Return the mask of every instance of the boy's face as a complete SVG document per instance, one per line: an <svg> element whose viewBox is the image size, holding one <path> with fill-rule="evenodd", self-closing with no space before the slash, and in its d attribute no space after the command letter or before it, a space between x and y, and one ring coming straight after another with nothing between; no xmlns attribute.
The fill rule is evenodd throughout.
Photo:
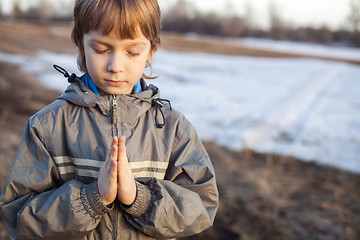
<svg viewBox="0 0 360 240"><path fill-rule="evenodd" d="M137 83L142 76L145 66L147 60L150 60L152 56L151 45L150 41L139 31L138 37L134 39L127 39L123 40L118 38L113 32L108 35L104 35L99 31L92 31L84 35L84 50L87 69L91 78L97 86L101 95L112 94L110 95L128 94L132 93L134 85Z"/></svg>

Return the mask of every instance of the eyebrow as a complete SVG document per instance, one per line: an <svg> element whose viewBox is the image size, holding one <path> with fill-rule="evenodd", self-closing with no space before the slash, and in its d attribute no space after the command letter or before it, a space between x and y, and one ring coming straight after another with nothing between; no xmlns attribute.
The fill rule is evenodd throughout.
<svg viewBox="0 0 360 240"><path fill-rule="evenodd" d="M107 46L112 46L112 45L106 42L101 40L102 39L98 39L94 38L96 39L90 39L89 42L91 44L101 44ZM128 47L138 46L142 45L140 46L145 46L146 44L145 42L137 41L133 42L131 42L124 44Z"/></svg>

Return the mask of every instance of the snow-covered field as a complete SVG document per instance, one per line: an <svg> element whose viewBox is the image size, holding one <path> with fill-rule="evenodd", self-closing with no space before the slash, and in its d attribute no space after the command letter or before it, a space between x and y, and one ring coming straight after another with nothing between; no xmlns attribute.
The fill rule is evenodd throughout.
<svg viewBox="0 0 360 240"><path fill-rule="evenodd" d="M290 53L301 54L305 54L324 57L337 58L351 60L360 60L360 49L358 48L347 47L339 46L329 46L312 44L306 43L302 43L287 41L280 41L249 38L245 38L241 39L229 39L230 42L244 46L254 47L259 49Z"/></svg>
<svg viewBox="0 0 360 240"><path fill-rule="evenodd" d="M226 147L238 150L246 147L262 152L270 152L294 156L306 160L313 160L323 164L330 164L351 171L360 173L360 66L342 63L307 59L278 59L239 57L194 53L183 53L161 50L157 53L153 72L160 78L148 82L157 85L161 90L162 97L170 99L174 108L182 112L193 123L202 139L213 140ZM66 80L51 67L55 63L73 72L78 72L76 68L76 55L61 55L48 52L39 52L36 58L28 59L24 57L0 53L0 59L14 63L22 67L50 87L62 90L67 86ZM328 48L329 54L335 54Z"/></svg>

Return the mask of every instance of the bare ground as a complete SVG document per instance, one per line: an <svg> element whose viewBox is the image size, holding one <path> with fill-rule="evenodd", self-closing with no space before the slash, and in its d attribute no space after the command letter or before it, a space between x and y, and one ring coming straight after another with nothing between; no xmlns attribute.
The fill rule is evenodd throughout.
<svg viewBox="0 0 360 240"><path fill-rule="evenodd" d="M261 154L248 150L240 152L232 151L219 146L212 142L204 142L205 146L209 152L215 168L220 195L220 207L215 222L214 227L197 236L187 239L232 239L255 240L301 239L332 240L360 240L360 175L325 166L321 166L311 162L306 162L285 156L278 156L270 154ZM30 76L19 69L4 62L0 62L0 163L2 167L0 171L0 190L1 190L15 158L17 149L28 117L55 99L60 93L46 89ZM58 52L72 52L74 47L63 39L68 38L69 27L59 26L47 26L37 27L32 31L28 29L33 25L23 24L12 24L10 28L21 28L22 33L28 35L29 41L17 40L9 28L0 23L0 50L20 54L33 55L37 49L46 49L53 52L55 46ZM0 239L10 239L1 220L0 222ZM49 40L39 43L35 43L39 36ZM56 45L51 45L50 41L55 41ZM6 30L7 36L3 37Z"/></svg>

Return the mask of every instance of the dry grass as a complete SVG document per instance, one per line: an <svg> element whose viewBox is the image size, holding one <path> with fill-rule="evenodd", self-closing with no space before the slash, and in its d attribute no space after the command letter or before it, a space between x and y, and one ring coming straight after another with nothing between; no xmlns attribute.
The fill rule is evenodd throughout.
<svg viewBox="0 0 360 240"><path fill-rule="evenodd" d="M358 187L360 183L360 175L352 174L332 167L320 166L312 162L305 162L286 156L280 156L269 154L261 154L248 150L240 152L230 151L208 141L205 145L211 157L217 174L220 193L220 208L213 228L195 237L188 239L251 239L255 240L302 239L347 240L360 239L360 191Z"/></svg>
<svg viewBox="0 0 360 240"><path fill-rule="evenodd" d="M70 26L62 25L43 25L21 22L6 22L0 21L0 31L1 35L0 42L0 51L3 51L16 54L28 55L32 55L39 50L46 50L58 53L74 53L76 50L71 41L70 36L71 30Z"/></svg>

